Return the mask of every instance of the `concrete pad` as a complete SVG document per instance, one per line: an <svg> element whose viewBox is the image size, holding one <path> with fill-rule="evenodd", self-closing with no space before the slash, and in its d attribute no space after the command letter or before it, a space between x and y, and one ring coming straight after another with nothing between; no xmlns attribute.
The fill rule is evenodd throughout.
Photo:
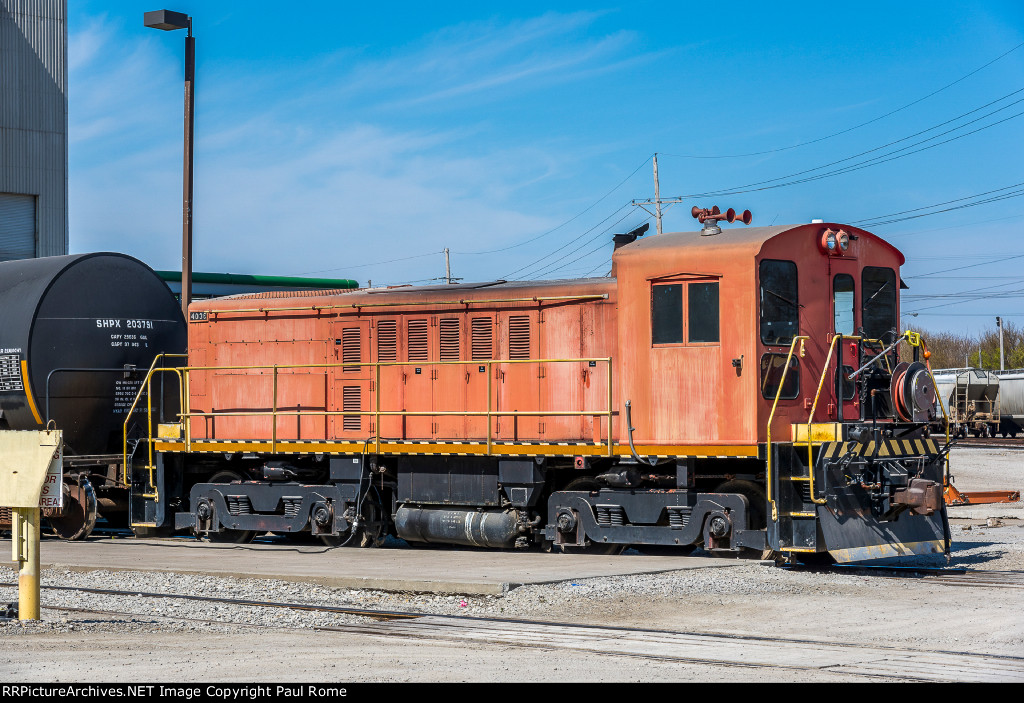
<svg viewBox="0 0 1024 703"><path fill-rule="evenodd" d="M468 549L444 549L395 547L374 549L343 548L331 549L315 545L291 545L285 542L241 545L211 544L188 539L93 538L79 542L66 542L53 539L44 540L41 547L42 582L46 583L46 569L171 572L183 574L206 574L228 577L255 578L314 583L328 586L393 591L477 595L502 595L518 585L556 582L576 579L700 568L725 568L749 562L680 555L653 556L627 553L615 556L575 555ZM9 549L7 540L2 540L0 550Z"/></svg>

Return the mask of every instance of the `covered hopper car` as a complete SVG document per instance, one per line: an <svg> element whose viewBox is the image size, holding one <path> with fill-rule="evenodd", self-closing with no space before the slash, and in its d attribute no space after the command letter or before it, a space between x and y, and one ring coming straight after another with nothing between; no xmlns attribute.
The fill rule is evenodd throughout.
<svg viewBox="0 0 1024 703"><path fill-rule="evenodd" d="M410 542L613 553L629 545L699 546L714 554L811 558L827 554L841 561L948 552L949 534L942 495L945 444L928 436L936 396L920 337L898 331L901 253L879 237L855 227L828 223L721 230L719 210L694 211L704 230L642 238L618 235L610 277L551 281L507 281L294 295L242 295L193 303L189 312L188 362L178 419L158 423L139 445L132 468L132 525L147 531L186 529L213 540L243 542L259 532L316 534L329 544L378 545L388 533ZM899 359L900 339L912 343L913 358ZM156 368L147 383L156 384L163 372Z"/></svg>
<svg viewBox="0 0 1024 703"><path fill-rule="evenodd" d="M998 370L987 370L975 368L935 369L934 376L939 399L948 409L948 420L942 417L938 408L933 430L944 431L947 420L950 433L957 437L965 437L969 434L975 437L1015 437L1024 430L1024 369Z"/></svg>
<svg viewBox="0 0 1024 703"><path fill-rule="evenodd" d="M1019 433L1024 433L1024 368L993 372L999 379L999 399L1000 421L997 431L1004 437L1017 437Z"/></svg>

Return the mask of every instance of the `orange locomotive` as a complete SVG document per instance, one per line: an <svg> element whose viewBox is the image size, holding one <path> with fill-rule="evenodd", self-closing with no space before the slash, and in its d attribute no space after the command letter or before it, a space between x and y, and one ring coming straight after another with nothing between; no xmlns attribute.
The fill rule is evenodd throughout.
<svg viewBox="0 0 1024 703"><path fill-rule="evenodd" d="M213 540L246 541L259 532L319 534L329 544L378 545L388 533L410 541L498 547L556 546L565 551L617 552L627 545L698 545L715 554L807 556L826 552L841 561L947 551L950 539L942 496L945 443L928 438L936 397L919 335L897 332L901 254L883 239L854 227L830 223L722 230L717 223L735 214L694 208L704 230L639 238L643 231L617 236L611 277L574 280L482 283L330 292L244 295L197 302L190 307L188 367L152 370L181 376L185 411L168 423L152 417L145 450L135 446L133 525L139 530L190 529Z"/></svg>

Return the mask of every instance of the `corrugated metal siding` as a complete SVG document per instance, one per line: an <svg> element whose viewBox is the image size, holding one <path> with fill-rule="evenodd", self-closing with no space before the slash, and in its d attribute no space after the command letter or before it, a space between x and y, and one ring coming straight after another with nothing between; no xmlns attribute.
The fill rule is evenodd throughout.
<svg viewBox="0 0 1024 703"><path fill-rule="evenodd" d="M38 243L36 254L40 256L67 254L68 250L67 197L67 18L66 0L0 0L0 192L36 196Z"/></svg>
<svg viewBox="0 0 1024 703"><path fill-rule="evenodd" d="M6 261L31 258L35 256L36 248L36 236L35 197L0 193L0 261Z"/></svg>

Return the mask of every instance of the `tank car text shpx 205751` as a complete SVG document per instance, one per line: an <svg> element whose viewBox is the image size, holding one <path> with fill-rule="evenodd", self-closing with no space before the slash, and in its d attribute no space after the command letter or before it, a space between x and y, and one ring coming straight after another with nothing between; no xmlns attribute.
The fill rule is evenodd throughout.
<svg viewBox="0 0 1024 703"><path fill-rule="evenodd" d="M919 336L898 332L901 253L872 233L838 223L719 230L712 212L703 231L642 238L615 249L611 277L373 289L285 298L261 293L197 302L190 307L188 359L180 417L153 430L132 469L132 525L153 530L189 529L215 540L246 541L259 532L318 534L331 544L376 545L389 533L408 541L509 548L538 545L572 551L616 552L628 545L698 545L715 554L810 556L827 552L840 561L948 552L949 534L942 494L945 443L928 436L936 398ZM910 342L914 358L899 360L900 339Z"/></svg>

